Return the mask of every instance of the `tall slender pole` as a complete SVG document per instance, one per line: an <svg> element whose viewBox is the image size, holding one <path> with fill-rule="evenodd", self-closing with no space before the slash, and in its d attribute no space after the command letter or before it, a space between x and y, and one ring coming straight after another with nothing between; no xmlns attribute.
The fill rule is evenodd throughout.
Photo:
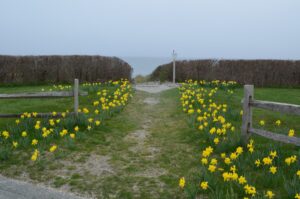
<svg viewBox="0 0 300 199"><path fill-rule="evenodd" d="M78 116L79 100L78 97L79 99L79 81L80 80L76 79L74 81L74 92L73 90L74 94L74 108L75 116Z"/></svg>
<svg viewBox="0 0 300 199"><path fill-rule="evenodd" d="M173 57L173 84L175 84L176 70L176 54L174 49L173 51L173 55L172 53Z"/></svg>

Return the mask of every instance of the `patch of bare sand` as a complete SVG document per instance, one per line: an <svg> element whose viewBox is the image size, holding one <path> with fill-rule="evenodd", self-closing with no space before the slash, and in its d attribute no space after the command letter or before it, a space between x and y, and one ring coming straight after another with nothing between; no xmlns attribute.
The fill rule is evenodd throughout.
<svg viewBox="0 0 300 199"><path fill-rule="evenodd" d="M109 156L104 156L95 154L91 154L86 160L85 162L77 162L66 160L61 161L59 162L65 166L61 167L65 169L60 169L53 171L55 172L59 175L64 176L69 176L73 174L85 175L83 174L88 173L91 175L97 176L101 176L109 174L113 174L115 173L113 168L112 167L109 162L110 158Z"/></svg>
<svg viewBox="0 0 300 199"><path fill-rule="evenodd" d="M144 103L151 105L155 105L159 103L159 100L155 98L151 97L147 97L149 98L145 98Z"/></svg>
<svg viewBox="0 0 300 199"><path fill-rule="evenodd" d="M135 87L136 90L142 91L150 93L157 93L174 88L178 87L180 85L176 84L168 83L160 84L156 82L150 82L148 83L140 84L136 84Z"/></svg>
<svg viewBox="0 0 300 199"><path fill-rule="evenodd" d="M163 175L166 175L167 173L167 171L165 169L161 168L149 168L145 170L137 173L135 173L135 176L141 177L152 178L157 178Z"/></svg>

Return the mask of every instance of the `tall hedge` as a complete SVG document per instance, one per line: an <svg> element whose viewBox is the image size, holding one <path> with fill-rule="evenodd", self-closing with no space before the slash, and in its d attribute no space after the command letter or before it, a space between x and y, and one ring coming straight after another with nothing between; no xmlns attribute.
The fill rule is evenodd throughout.
<svg viewBox="0 0 300 199"><path fill-rule="evenodd" d="M50 83L69 83L73 82L74 78L79 78L81 82L90 81L99 81L116 80L122 78L131 79L132 68L129 64L120 59L115 57L93 56L0 56L0 83L3 84L9 83L10 84L27 84Z"/></svg>
<svg viewBox="0 0 300 199"><path fill-rule="evenodd" d="M176 62L176 81L180 82L187 79L202 80L213 80L217 79L222 80L234 80L242 84L253 84L257 86L293 86L300 87L300 61L276 60L195 60L189 61L185 60ZM158 66L151 75L151 80L172 81L172 63Z"/></svg>

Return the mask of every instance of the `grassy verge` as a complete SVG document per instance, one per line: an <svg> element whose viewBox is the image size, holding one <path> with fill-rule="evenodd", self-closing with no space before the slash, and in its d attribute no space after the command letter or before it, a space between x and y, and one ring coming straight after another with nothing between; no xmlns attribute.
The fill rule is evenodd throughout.
<svg viewBox="0 0 300 199"><path fill-rule="evenodd" d="M7 176L49 185L60 189L72 191L87 196L93 196L97 198L224 198L240 198L244 196L244 188L234 184L226 185L221 177L207 171L207 166L201 165L201 151L211 144L214 148L216 153L211 157L219 158L218 162L223 161L218 156L225 150L228 155L240 145L238 141L241 123L240 109L241 110L242 89L236 89L234 94L229 97L226 91L220 91L213 98L216 103L226 103L229 107L225 118L237 128L232 134L232 143L227 144L216 147L210 137L197 129L199 124L195 122L182 111L180 96L178 89L173 89L157 94L150 94L142 92L135 92L134 97L124 109L117 114L115 112L109 120L103 120L102 125L87 132L80 132L77 143L63 142L59 143L60 149L54 154L47 153L43 159L34 163L29 160L30 149L17 152L13 157L1 162L1 173ZM272 177L266 169L254 167L254 161L269 154L270 150L276 150L279 156L287 154L299 153L299 148L267 140L253 136L255 149L259 154L244 157L240 156L236 164L239 174L245 175L248 181L254 184L259 192L259 197L264 198L264 191L270 189L280 198L288 198L285 185L293 183L289 178L285 182L281 177L277 179ZM254 115L254 124L259 126L259 121L263 119L266 123L263 128L286 134L289 128L294 128L299 137L300 125L296 117L267 111L255 110ZM300 100L299 89L267 89L257 88L255 92L256 99L295 103ZM23 106L27 101L14 102L15 111L7 107L6 111L14 112L20 110L24 111L32 110L52 111L54 107L57 111L64 111L67 106L72 107L72 99L59 99L53 103L53 107L48 109L48 105L52 100L41 101ZM80 104L89 104L88 108L92 110L94 98L80 98ZM184 189L178 188L178 179L184 175L186 179L186 185ZM200 181L208 181L210 189L203 191L199 186ZM280 128L274 127L274 122L279 119L283 122ZM38 90L42 87L35 88L28 86L28 90ZM0 103L1 109L11 105ZM248 153L244 147L244 154ZM1 122L2 127L7 126ZM14 124L14 120L12 120L10 124ZM278 176L280 172L278 165Z"/></svg>
<svg viewBox="0 0 300 199"><path fill-rule="evenodd" d="M182 102L188 101L183 107L189 114L189 123L199 130L198 134L200 135L199 141L203 142L199 151L199 160L200 171L192 177L186 179L187 183L185 190L186 194L191 198L201 195L205 195L211 198L240 198L244 197L253 198L267 198L274 194L275 198L294 198L299 191L300 177L296 175L299 168L299 158L300 152L298 147L277 142L272 141L258 136L252 136L253 141L244 146L240 141L241 114L240 114L243 89L236 89L233 94L229 94L228 89L219 87L217 90L213 87L189 84L182 91ZM295 136L299 136L300 125L298 116L288 115L267 111L255 109L253 114L254 116L254 126L272 131L278 133L288 135L290 128L295 131ZM300 94L299 89L291 89L259 88L255 90L255 98L258 99L299 104ZM291 157L297 157L289 166L285 161ZM275 125L278 120L282 121L280 125ZM204 104L200 103L199 99L204 99ZM262 126L259 122L263 120L265 124ZM259 161L261 164L254 164ZM275 169L272 174L271 169ZM198 108L201 112L197 113ZM212 93L211 97L208 93ZM266 162L270 159L270 163Z"/></svg>

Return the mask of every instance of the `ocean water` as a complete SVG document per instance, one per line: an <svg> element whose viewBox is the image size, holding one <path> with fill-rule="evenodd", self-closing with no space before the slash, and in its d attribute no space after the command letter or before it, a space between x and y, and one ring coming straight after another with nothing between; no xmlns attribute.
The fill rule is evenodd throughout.
<svg viewBox="0 0 300 199"><path fill-rule="evenodd" d="M152 71L154 71L157 66L168 63L172 62L172 57L131 57L121 57L121 59L122 59L132 66L133 69L133 73L132 77L134 77L138 75L147 75L152 73Z"/></svg>

